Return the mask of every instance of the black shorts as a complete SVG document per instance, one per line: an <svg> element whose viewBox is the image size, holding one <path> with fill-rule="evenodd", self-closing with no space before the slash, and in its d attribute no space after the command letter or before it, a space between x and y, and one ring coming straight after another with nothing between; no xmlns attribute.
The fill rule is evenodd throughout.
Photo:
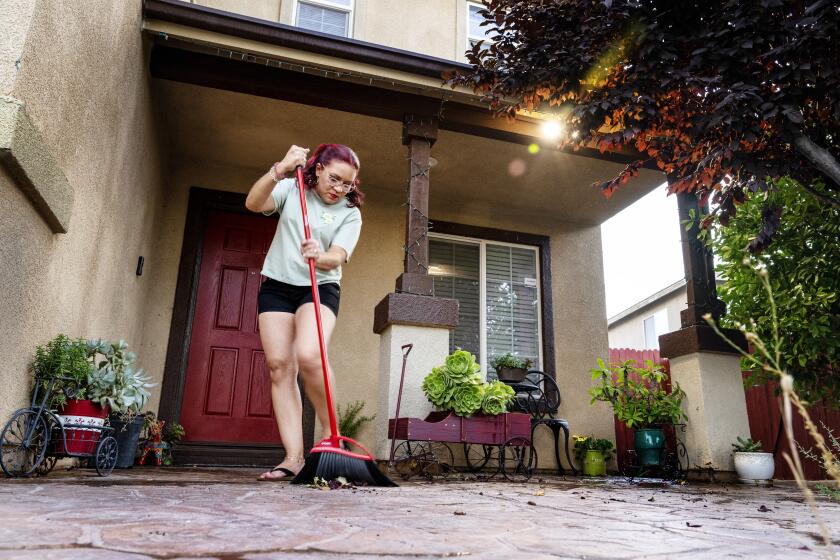
<svg viewBox="0 0 840 560"><path fill-rule="evenodd" d="M299 286L287 284L268 278L262 284L258 296L258 313L271 312L285 312L294 314L301 305L313 302L311 286ZM321 304L329 308L337 317L339 308L340 292L340 286L336 283L325 283L318 286L320 300Z"/></svg>

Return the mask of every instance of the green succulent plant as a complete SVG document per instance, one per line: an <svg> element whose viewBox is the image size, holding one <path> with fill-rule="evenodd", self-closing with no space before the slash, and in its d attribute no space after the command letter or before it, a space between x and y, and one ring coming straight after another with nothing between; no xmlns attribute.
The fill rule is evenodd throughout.
<svg viewBox="0 0 840 560"><path fill-rule="evenodd" d="M421 387L428 400L440 410L451 410L461 416L469 416L478 412L493 415L504 413L515 396L513 390L502 382L484 383L480 373L480 367L474 355L465 350L457 350L448 356L442 366L436 367L424 378Z"/></svg>
<svg viewBox="0 0 840 560"><path fill-rule="evenodd" d="M138 414L150 399L149 389L155 385L142 369L135 370L133 366L137 355L129 351L125 341L111 342L99 339L87 341L88 356L94 364L88 374L88 396L93 402L109 407L112 412L127 418L132 418Z"/></svg>
<svg viewBox="0 0 840 560"><path fill-rule="evenodd" d="M744 439L738 436L735 443L731 444L733 448L734 452L762 452L762 446L761 441L753 441L751 437Z"/></svg>

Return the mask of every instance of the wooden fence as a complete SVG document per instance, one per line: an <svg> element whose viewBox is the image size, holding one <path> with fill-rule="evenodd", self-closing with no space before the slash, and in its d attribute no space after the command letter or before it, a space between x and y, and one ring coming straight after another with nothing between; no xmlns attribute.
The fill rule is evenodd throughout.
<svg viewBox="0 0 840 560"><path fill-rule="evenodd" d="M781 453L790 448L787 439L781 431L779 400L776 395L777 385L774 381L762 385L756 385L745 388L745 394L751 437L756 441L761 441L764 451L775 452L776 468L775 479L793 479L792 474ZM840 438L840 410L820 405L812 405L809 409L810 416L828 442L828 434L823 425L834 432L835 436ZM669 370L668 359L660 359L658 350L639 350L623 348L610 349L610 362L622 362L633 358L640 366L646 360L651 360ZM633 439L635 431L615 420L616 445L619 459L623 458L625 450L633 448ZM807 449L813 445L813 441L806 431L803 420L795 413L793 430L795 440ZM808 480L825 479L825 473L819 464L803 457L803 466ZM743 376L747 378L749 373L744 371Z"/></svg>

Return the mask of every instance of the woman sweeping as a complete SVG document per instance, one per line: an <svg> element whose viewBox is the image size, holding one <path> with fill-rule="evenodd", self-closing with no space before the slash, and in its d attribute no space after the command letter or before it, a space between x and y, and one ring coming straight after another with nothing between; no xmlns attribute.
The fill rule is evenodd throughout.
<svg viewBox="0 0 840 560"><path fill-rule="evenodd" d="M259 480L291 480L305 466L302 428L302 402L297 383L298 371L302 377L305 391L314 408L323 433L329 433L329 417L318 340L316 336L316 321L309 274L309 259L314 259L325 343L329 342L338 315L342 264L348 261L357 243L362 223L360 211L364 197L358 186L359 159L349 147L337 144L323 144L307 159L309 150L293 145L282 160L272 165L268 172L257 180L247 195L246 208L269 215L277 212L280 216L277 229L264 262L262 273L266 278L258 295L259 329L270 377L273 408L286 455L282 462L271 470L260 475ZM286 177L294 172L297 166L302 166L306 191L305 195L312 238L307 242L304 238L301 207L295 179ZM332 369L329 365L330 385L334 386Z"/></svg>

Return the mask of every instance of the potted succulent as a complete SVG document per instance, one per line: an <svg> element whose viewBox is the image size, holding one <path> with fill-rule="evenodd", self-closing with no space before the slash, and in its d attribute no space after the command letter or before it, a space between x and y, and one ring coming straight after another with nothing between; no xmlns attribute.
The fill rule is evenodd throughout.
<svg viewBox="0 0 840 560"><path fill-rule="evenodd" d="M614 446L611 440L590 436L573 436L574 444L574 452L577 463L582 467L582 471L585 476L602 476L606 475L606 466L611 458L614 451Z"/></svg>
<svg viewBox="0 0 840 560"><path fill-rule="evenodd" d="M144 418L139 414L151 395L147 389L154 386L142 369L134 370L133 365L136 355L128 350L127 344L121 340L115 343L99 339L88 341L87 346L88 355L93 365L88 375L88 395L92 401L110 409L111 413L109 419L111 425L115 430L115 434L118 444L118 456L116 468L129 468L133 465Z"/></svg>
<svg viewBox="0 0 840 560"><path fill-rule="evenodd" d="M50 399L46 406L58 412L58 419L62 424L89 425L91 429L81 428L65 430L66 450L62 439L55 440L55 453L89 454L93 452L101 434L101 428L104 424L108 411L107 407L89 399L88 377L92 366L88 359L86 342L82 339L71 339L63 334L59 334L45 345L36 347L35 358L30 366L30 370L33 374L38 385L35 389L45 391L52 385Z"/></svg>
<svg viewBox="0 0 840 560"><path fill-rule="evenodd" d="M483 382L480 372L480 367L472 353L462 350L456 350L446 358L444 365L432 369L422 382L422 389L428 400L441 411L453 411L457 416L468 417L478 413L493 416L505 413L514 398L514 390L499 380L488 383Z"/></svg>
<svg viewBox="0 0 840 560"><path fill-rule="evenodd" d="M637 367L635 360L629 360L609 367L599 358L597 368L591 370L593 380L598 383L589 390L591 402L600 401L607 402L611 406L615 416L629 428L635 428L634 446L641 466L656 466L660 464L665 439L662 427L666 425L675 425L688 418L681 408L685 394L677 383L673 383L670 393L667 389L668 376L662 367L647 360L644 367Z"/></svg>
<svg viewBox="0 0 840 560"><path fill-rule="evenodd" d="M763 485L768 485L772 484L775 467L774 454L762 451L762 445L760 441L756 442L749 438L745 440L738 436L736 442L732 444L733 450L735 469L740 481L745 483Z"/></svg>
<svg viewBox="0 0 840 560"><path fill-rule="evenodd" d="M495 370L499 380L505 382L519 382L523 380L527 374L527 370L531 367L532 363L530 359L524 359L509 353L494 357L490 362L491 367Z"/></svg>

